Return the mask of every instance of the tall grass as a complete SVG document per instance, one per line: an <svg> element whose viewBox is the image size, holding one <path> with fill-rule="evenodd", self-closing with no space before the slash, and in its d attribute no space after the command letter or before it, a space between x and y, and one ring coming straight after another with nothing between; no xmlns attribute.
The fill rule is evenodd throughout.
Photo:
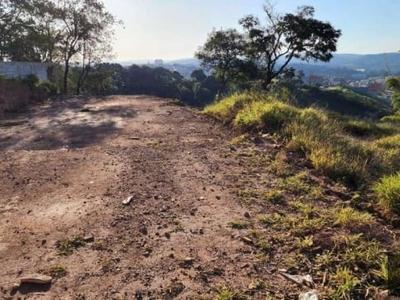
<svg viewBox="0 0 400 300"><path fill-rule="evenodd" d="M400 173L394 174L396 175L385 176L378 182L373 186L374 191L375 191L378 198L379 203L386 208L400 215Z"/></svg>
<svg viewBox="0 0 400 300"><path fill-rule="evenodd" d="M212 115L222 121L247 131L268 132L278 133L286 142L288 149L301 152L310 159L314 167L333 179L338 180L353 188L359 188L379 179L386 175L391 175L400 170L400 128L386 121L376 122L348 117L317 108L300 108L279 100L271 95L267 96L248 94L237 94L222 100L205 108L205 113ZM353 96L350 100L355 101Z"/></svg>

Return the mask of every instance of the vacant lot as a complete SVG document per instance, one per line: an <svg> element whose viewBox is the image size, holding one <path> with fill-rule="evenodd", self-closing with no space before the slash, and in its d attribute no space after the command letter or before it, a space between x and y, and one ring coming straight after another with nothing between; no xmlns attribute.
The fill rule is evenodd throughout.
<svg viewBox="0 0 400 300"><path fill-rule="evenodd" d="M175 105L165 100L143 97L113 97L104 99L72 99L1 120L0 135L0 267L0 298L11 299L140 299L213 297L224 286L247 288L250 283L259 278L259 273L253 267L254 253L240 239L239 232L227 224L233 219L245 218L246 209L241 207L231 190L237 176L243 169L234 159L226 157L225 152L232 151L226 142L229 138L228 132L187 108ZM22 285L18 290L12 290L12 286L21 277L33 273L51 274L55 278L51 286ZM129 196L133 196L128 206L121 203Z"/></svg>

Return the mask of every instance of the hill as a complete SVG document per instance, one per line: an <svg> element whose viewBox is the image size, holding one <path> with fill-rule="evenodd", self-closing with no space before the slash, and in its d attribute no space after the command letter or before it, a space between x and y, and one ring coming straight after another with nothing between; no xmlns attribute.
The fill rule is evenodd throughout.
<svg viewBox="0 0 400 300"><path fill-rule="evenodd" d="M389 269L386 253L400 234L395 220L381 208L393 209L385 200L377 205L371 198L372 190L362 188L392 168L399 168L399 148L395 138L399 128L383 122L352 119L315 108L303 108L282 102L288 100L281 95L280 101L271 97L244 94L230 97L209 107L203 112L183 106L179 102L147 96L74 97L32 108L30 112L9 114L0 120L0 187L2 195L0 202L0 294L5 299L253 299L296 299L306 290L315 289L322 299L376 299L387 288ZM52 276L51 285L16 284L33 273ZM214 120L223 120L228 127Z"/></svg>

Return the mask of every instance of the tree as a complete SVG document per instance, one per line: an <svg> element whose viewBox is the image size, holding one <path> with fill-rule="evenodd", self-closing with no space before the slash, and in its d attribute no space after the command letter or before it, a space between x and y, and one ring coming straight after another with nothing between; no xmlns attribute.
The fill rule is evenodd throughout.
<svg viewBox="0 0 400 300"><path fill-rule="evenodd" d="M191 73L190 78L201 83L202 82L207 78L207 77L202 69L198 69L196 70L195 70Z"/></svg>
<svg viewBox="0 0 400 300"><path fill-rule="evenodd" d="M85 80L93 62L99 63L103 57L107 57L111 54L112 48L110 42L113 32L113 27L117 22L116 18L106 10L104 4L99 0L58 0L54 9L55 17L59 24L61 39L59 43L62 53L62 59L64 63L64 70L63 89L65 94L68 89L68 74L72 58L79 58L82 63L82 71L78 78L77 89L78 95L83 82Z"/></svg>
<svg viewBox="0 0 400 300"><path fill-rule="evenodd" d="M250 79L255 77L262 81L263 88L267 89L271 82L285 71L293 58L305 61L311 60L328 62L333 57L332 53L336 51L336 45L342 31L334 29L329 23L314 19L314 8L310 6L299 7L297 13L280 15L273 11L273 7L268 2L263 6L267 17L267 22L264 26L256 16L250 15L244 17L238 21L243 30L242 34L233 29L214 31L210 34L206 42L195 55L201 62L202 66L212 69L218 77L226 82L235 80L239 76Z"/></svg>
<svg viewBox="0 0 400 300"><path fill-rule="evenodd" d="M391 98L391 103L393 108L397 111L399 111L400 109L400 77L392 77L386 80L386 86L394 91L394 92Z"/></svg>
<svg viewBox="0 0 400 300"><path fill-rule="evenodd" d="M242 58L244 51L244 47L245 43L243 35L234 29L230 29L226 30L212 31L209 35L207 41L194 55L201 61L201 66L208 70L213 70L214 74L220 81L221 85L218 93L224 92L228 82L233 80L241 73L241 65L243 62Z"/></svg>

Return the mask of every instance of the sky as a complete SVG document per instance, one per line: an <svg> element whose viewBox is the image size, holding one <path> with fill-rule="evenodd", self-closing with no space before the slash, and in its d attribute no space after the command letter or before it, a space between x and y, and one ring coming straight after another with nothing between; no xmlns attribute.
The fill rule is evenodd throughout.
<svg viewBox="0 0 400 300"><path fill-rule="evenodd" d="M207 34L214 29L239 28L238 20L245 15L252 14L259 16L261 20L266 19L262 9L264 1L260 0L103 0L108 11L124 22L124 26L116 26L116 32L114 46L117 61L142 60L152 60L157 59L170 60L193 57L195 51L207 40ZM399 20L400 0L272 0L276 11L282 13L294 13L299 6L310 5L315 8L315 18L323 21L327 21L337 29L342 29L342 35L338 43L338 53L346 53L369 54L389 52L396 52L400 50L400 24Z"/></svg>

